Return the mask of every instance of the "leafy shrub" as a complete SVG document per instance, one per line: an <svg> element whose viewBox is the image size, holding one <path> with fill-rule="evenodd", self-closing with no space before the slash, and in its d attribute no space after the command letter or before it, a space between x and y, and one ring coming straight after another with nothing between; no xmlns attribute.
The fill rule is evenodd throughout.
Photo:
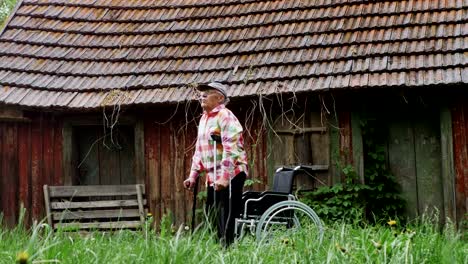
<svg viewBox="0 0 468 264"><path fill-rule="evenodd" d="M313 208L322 219L330 221L343 220L350 222L358 222L364 219L372 221L381 221L391 218L395 218L402 215L405 205L405 201L401 198L400 193L399 186L394 176L387 167L385 143L386 139L385 127L375 119L369 119L361 121L361 127L363 136L364 158L365 169L364 174L364 183L361 183L357 174L353 166L348 165L341 169L344 176L344 182L330 186L323 186L312 192L305 193L302 200Z"/></svg>

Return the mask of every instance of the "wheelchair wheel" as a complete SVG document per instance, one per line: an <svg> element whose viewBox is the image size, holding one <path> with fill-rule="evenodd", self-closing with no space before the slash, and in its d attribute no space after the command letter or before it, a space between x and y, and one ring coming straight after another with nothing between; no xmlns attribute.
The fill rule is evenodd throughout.
<svg viewBox="0 0 468 264"><path fill-rule="evenodd" d="M264 241L269 239L276 233L290 235L292 235L300 229L306 229L313 233L315 233L318 237L319 242L321 242L323 237L324 229L321 221L312 208L301 202L297 201L283 201L273 205L263 213L256 227L256 237L257 241Z"/></svg>

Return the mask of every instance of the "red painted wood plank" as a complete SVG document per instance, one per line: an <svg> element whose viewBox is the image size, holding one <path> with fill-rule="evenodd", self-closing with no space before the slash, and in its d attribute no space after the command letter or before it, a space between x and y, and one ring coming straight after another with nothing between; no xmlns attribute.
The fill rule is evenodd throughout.
<svg viewBox="0 0 468 264"><path fill-rule="evenodd" d="M197 132L195 123L192 123L187 126L186 132L185 147L184 159L185 157L184 166L184 178L188 178L190 173L192 158L194 153L196 141L196 136ZM185 191L186 213L186 219L187 225L192 219L192 211L194 199L194 193L190 191L184 189ZM204 184L202 179L199 179L198 190L202 188ZM196 204L197 208L201 208L201 204L198 200ZM177 184L182 184L181 182Z"/></svg>
<svg viewBox="0 0 468 264"><path fill-rule="evenodd" d="M2 193L2 205L5 224L9 227L14 227L16 224L18 212L18 208L19 208L17 195L18 191L18 163L16 162L18 158L17 131L17 124L9 123L4 126L3 136L2 167L2 184L3 188Z"/></svg>
<svg viewBox="0 0 468 264"><path fill-rule="evenodd" d="M25 220L25 225L30 227L31 211L32 210L31 203L31 163L31 127L29 123L19 125L18 132L18 163L19 185L19 200L23 205L26 211Z"/></svg>
<svg viewBox="0 0 468 264"><path fill-rule="evenodd" d="M173 193L175 190L173 189L174 167L175 151L173 134L172 123L168 123L168 124L161 126L160 131L161 142L160 149L160 157L159 157L161 164L160 171L161 183L161 202L162 206L161 211L163 215L169 211L173 214L175 213L174 208Z"/></svg>
<svg viewBox="0 0 468 264"><path fill-rule="evenodd" d="M353 151L352 146L352 139L351 116L351 112L346 112L340 111L338 113L338 117L340 132L339 140L340 156L342 161L344 165L350 164L354 164L352 155Z"/></svg>
<svg viewBox="0 0 468 264"><path fill-rule="evenodd" d="M43 151L42 132L42 127L43 119L42 115L38 115L32 118L31 129L31 170L32 204L32 220L41 220L43 215L44 210L43 193L42 189L43 183L43 164L42 155Z"/></svg>
<svg viewBox="0 0 468 264"><path fill-rule="evenodd" d="M184 191L183 182L186 176L184 164L185 160L184 152L185 154L185 148L186 132L182 129L177 129L174 131L176 134L174 138L175 140L175 165L174 178L173 185L174 193L175 215L178 225L181 224L186 223L187 218L186 217L187 208L186 207L186 195ZM183 124L179 123L180 128Z"/></svg>
<svg viewBox="0 0 468 264"><path fill-rule="evenodd" d="M266 132L265 127L262 126L262 122L260 121L259 120L260 138L260 144L258 156L260 157L260 166L259 166L262 184L261 189L264 190L268 189L269 184L268 181L269 178L267 170L267 136Z"/></svg>
<svg viewBox="0 0 468 264"><path fill-rule="evenodd" d="M3 178L5 178L5 176L3 174L3 156L0 156L1 158L0 159L0 212L3 212L4 208L3 203L3 195L1 195L4 191L5 186L3 183ZM2 153L4 152L3 145L4 137L1 135L4 135L4 128L5 124L4 123L0 123L0 153Z"/></svg>
<svg viewBox="0 0 468 264"><path fill-rule="evenodd" d="M467 186L468 178L468 152L467 148L468 142L468 107L464 106L460 100L459 102L452 110L454 155L454 160L456 179L455 185L456 199L456 207L457 221L461 221L467 211L466 205L466 201L468 190Z"/></svg>
<svg viewBox="0 0 468 264"><path fill-rule="evenodd" d="M149 204L150 212L154 215L154 219L158 222L161 217L161 191L160 166L160 162L159 158L160 152L160 134L159 129L160 127L153 122L149 120L145 120L144 128L145 132L145 159L146 169L147 195Z"/></svg>
<svg viewBox="0 0 468 264"><path fill-rule="evenodd" d="M51 185L53 182L53 163L54 163L53 159L54 129L54 122L53 118L49 115L45 115L43 122L42 136L43 146L42 150L43 162L43 176L41 185L46 184Z"/></svg>
<svg viewBox="0 0 468 264"><path fill-rule="evenodd" d="M62 134L63 124L63 120L59 119L61 120L56 120L54 127L54 137L53 142L54 140L53 151L53 158L54 162L53 167L53 177L52 181L54 185L63 185L63 176L62 157L63 143Z"/></svg>
<svg viewBox="0 0 468 264"><path fill-rule="evenodd" d="M249 142L244 142L244 144L249 144L251 145L249 149L251 149L250 153L247 153L247 158L252 160L253 162L252 166L248 169L250 169L250 179L256 179L263 182L268 182L268 176L265 180L264 175L261 174L260 154L261 156L261 151L259 151L259 146L260 148L261 144L258 133L259 133L258 128L259 127L253 127L251 133L252 137L248 136ZM254 184L254 190L258 191L262 191L262 187L258 184ZM248 135L244 132L244 136Z"/></svg>

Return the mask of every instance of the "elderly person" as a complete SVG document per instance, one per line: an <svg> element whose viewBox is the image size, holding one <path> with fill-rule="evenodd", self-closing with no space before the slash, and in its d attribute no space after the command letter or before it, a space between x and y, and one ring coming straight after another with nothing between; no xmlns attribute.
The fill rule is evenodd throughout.
<svg viewBox="0 0 468 264"><path fill-rule="evenodd" d="M214 213L214 218L217 224L218 238L227 246L233 242L234 238L234 218L241 213L242 208L242 191L245 179L247 175L247 159L243 144L242 127L236 116L224 105L229 101L224 84L213 82L208 84L199 85L197 89L200 91L200 102L203 109L203 114L199 124L195 152L193 156L190 176L184 182L184 187L188 189L193 189L196 179L201 175L205 176L207 188L206 212ZM216 164L214 164L214 142L212 135L220 136L221 142L216 144ZM216 165L216 175L214 175L214 169Z"/></svg>

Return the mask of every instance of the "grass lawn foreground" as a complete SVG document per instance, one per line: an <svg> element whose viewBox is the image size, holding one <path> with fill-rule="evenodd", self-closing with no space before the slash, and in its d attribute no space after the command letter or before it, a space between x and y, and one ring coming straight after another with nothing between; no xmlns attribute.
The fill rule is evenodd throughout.
<svg viewBox="0 0 468 264"><path fill-rule="evenodd" d="M258 242L249 234L226 250L222 248L207 228L200 227L192 234L182 226L176 230L168 224L162 226L160 231L156 232L149 228L137 231L117 231L112 234L96 232L83 236L73 233L52 233L49 226L45 224L37 224L29 230L19 226L12 230L0 229L0 263L141 263L313 263L468 263L468 246L465 235L456 230L453 224L448 224L443 228L438 227L425 217L408 224L404 228L400 227L398 221L389 221L380 225L372 225L336 223L326 225L325 235L321 244L312 230L305 229L288 236L278 234L267 242Z"/></svg>

